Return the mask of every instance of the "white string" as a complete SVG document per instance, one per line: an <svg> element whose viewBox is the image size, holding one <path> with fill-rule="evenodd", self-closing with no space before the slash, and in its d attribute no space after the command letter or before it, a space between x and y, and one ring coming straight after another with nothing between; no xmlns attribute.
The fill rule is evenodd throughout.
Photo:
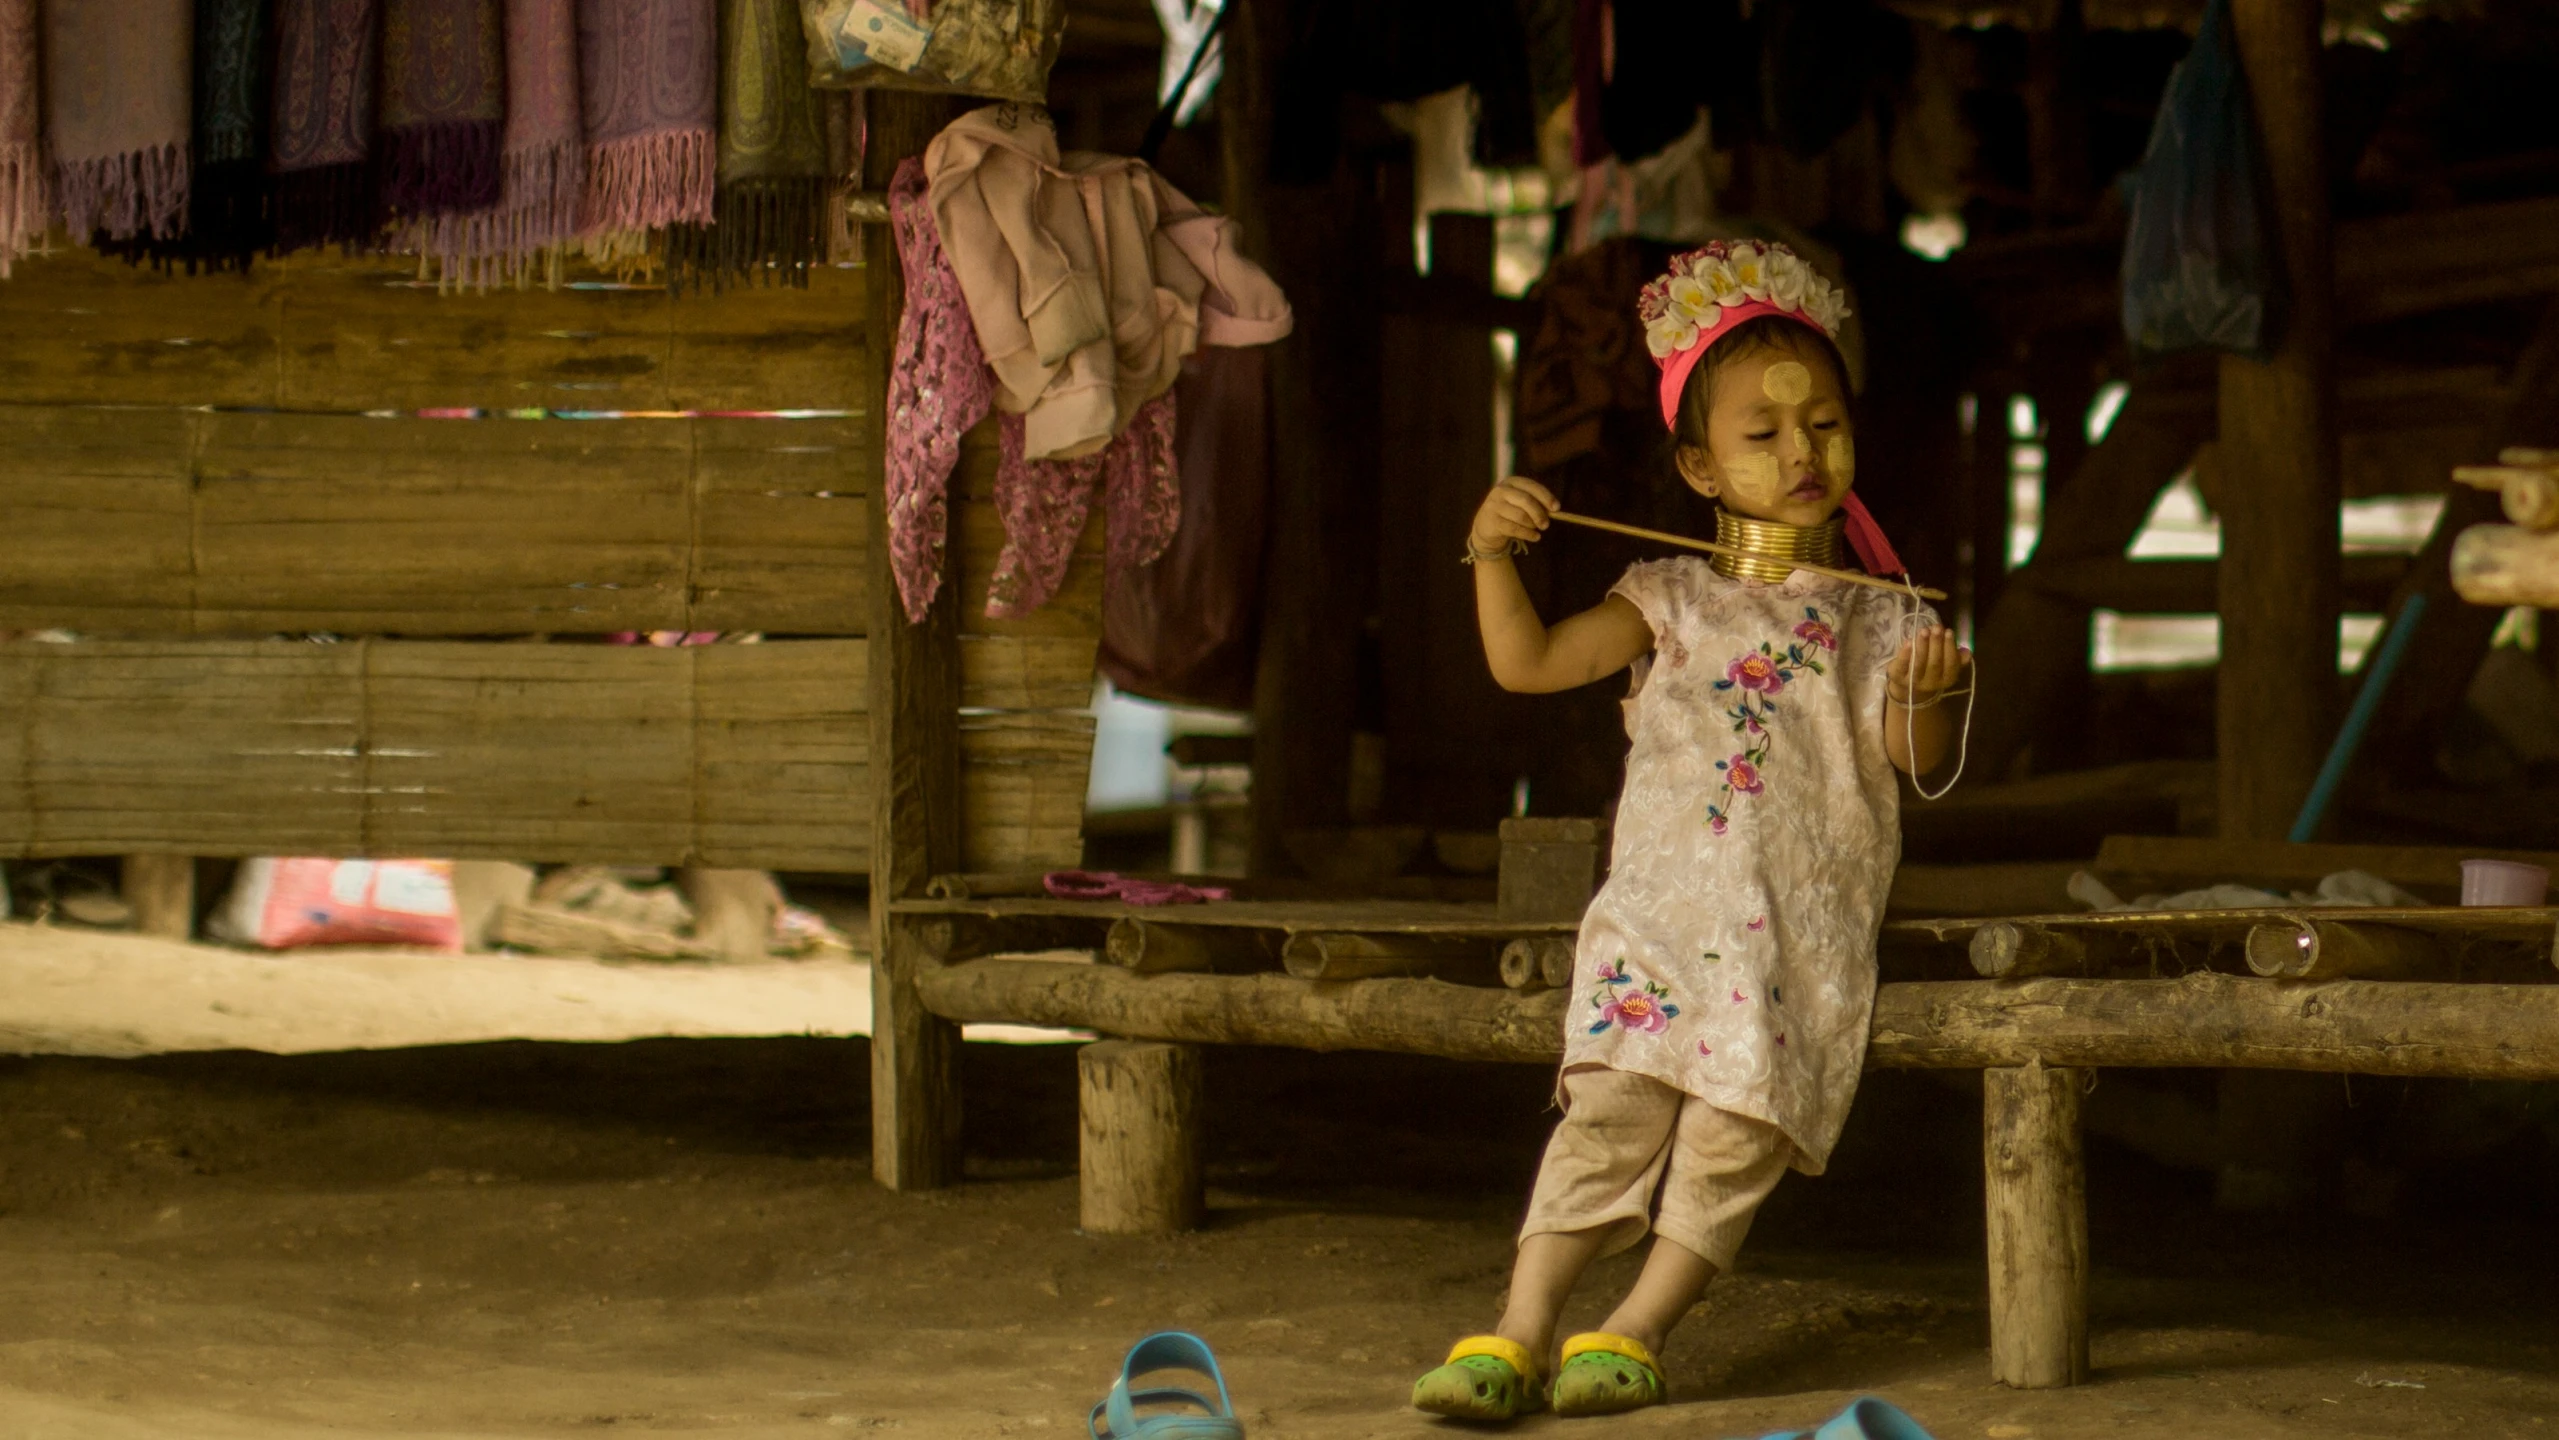
<svg viewBox="0 0 2559 1440"><path fill-rule="evenodd" d="M1914 788L1922 799L1931 802L1944 798L1960 780L1968 757L1969 731L1975 708L1979 681L1977 671L1972 683L1959 693L1966 697L1966 708L1959 736L1958 760L1952 776L1932 794L1917 773L1911 775ZM1910 622L1918 619L1924 610L1924 605L1907 570L1901 576L1906 598L1904 634L1911 633ZM1905 753L1916 765L1915 708L1904 702L1905 730Z"/></svg>

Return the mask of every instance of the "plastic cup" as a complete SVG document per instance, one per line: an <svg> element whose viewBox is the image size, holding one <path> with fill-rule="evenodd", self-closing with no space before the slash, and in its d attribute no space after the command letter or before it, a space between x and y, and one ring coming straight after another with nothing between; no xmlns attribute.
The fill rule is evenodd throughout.
<svg viewBox="0 0 2559 1440"><path fill-rule="evenodd" d="M2469 859L2461 862L2462 882L2460 904L2466 907L2531 907L2543 905L2547 896L2551 872L2544 867L2525 863L2487 859Z"/></svg>

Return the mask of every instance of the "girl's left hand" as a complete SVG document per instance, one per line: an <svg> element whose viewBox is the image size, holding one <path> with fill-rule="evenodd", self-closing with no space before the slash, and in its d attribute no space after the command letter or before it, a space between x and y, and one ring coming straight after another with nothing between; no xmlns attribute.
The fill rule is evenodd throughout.
<svg viewBox="0 0 2559 1440"><path fill-rule="evenodd" d="M1957 645L1953 631L1940 626L1908 638L1887 668L1887 698L1905 706L1926 706L1955 685L1971 659L1969 651Z"/></svg>

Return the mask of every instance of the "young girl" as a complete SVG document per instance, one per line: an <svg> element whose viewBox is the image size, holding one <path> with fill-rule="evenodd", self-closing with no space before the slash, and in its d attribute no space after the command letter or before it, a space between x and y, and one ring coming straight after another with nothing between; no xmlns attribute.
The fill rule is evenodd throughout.
<svg viewBox="0 0 2559 1440"><path fill-rule="evenodd" d="M1581 925L1558 1100L1565 1109L1539 1169L1503 1316L1494 1334L1466 1339L1413 1389L1418 1409L1473 1420L1505 1420L1548 1401L1562 1414L1609 1414L1662 1402L1667 1387L1656 1355L1668 1333L1734 1255L1756 1210L1786 1167L1819 1174L1839 1133L1859 1076L1875 988L1875 939L1899 850L1897 769L1918 776L1936 768L1952 736L1946 697L1969 660L1913 597L1792 568L1791 561L1839 566L1843 531L1872 572L1900 569L1851 488L1855 454L1844 367L1832 339L1844 311L1836 291L1783 246L1719 242L1677 258L1640 303L1681 476L1717 506L1717 540L1750 556L1682 557L1633 565L1601 605L1547 627L1534 611L1510 558L1545 533L1559 502L1534 480L1505 480L1481 506L1468 541L1486 655L1496 681L1513 692L1555 692L1637 667L1612 873ZM1637 1282L1599 1330L1568 1338L1555 1365L1554 1326L1576 1282L1593 1258L1633 1246L1649 1227L1657 1236Z"/></svg>

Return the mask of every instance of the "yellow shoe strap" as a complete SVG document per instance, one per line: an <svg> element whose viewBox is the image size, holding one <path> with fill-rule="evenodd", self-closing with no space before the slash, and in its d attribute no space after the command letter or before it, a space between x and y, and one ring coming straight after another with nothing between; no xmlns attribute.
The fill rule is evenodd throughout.
<svg viewBox="0 0 2559 1440"><path fill-rule="evenodd" d="M1466 1358L1479 1357L1493 1358L1508 1364L1522 1379L1533 1379L1537 1371L1527 1348L1498 1335L1479 1335L1461 1340L1452 1349L1445 1363L1453 1363Z"/></svg>
<svg viewBox="0 0 2559 1440"><path fill-rule="evenodd" d="M1615 1354L1636 1361L1654 1372L1657 1377L1662 1373L1659 1364L1643 1344L1629 1337L1601 1332L1586 1332L1567 1339L1562 1350L1562 1359L1567 1362L1583 1354Z"/></svg>

